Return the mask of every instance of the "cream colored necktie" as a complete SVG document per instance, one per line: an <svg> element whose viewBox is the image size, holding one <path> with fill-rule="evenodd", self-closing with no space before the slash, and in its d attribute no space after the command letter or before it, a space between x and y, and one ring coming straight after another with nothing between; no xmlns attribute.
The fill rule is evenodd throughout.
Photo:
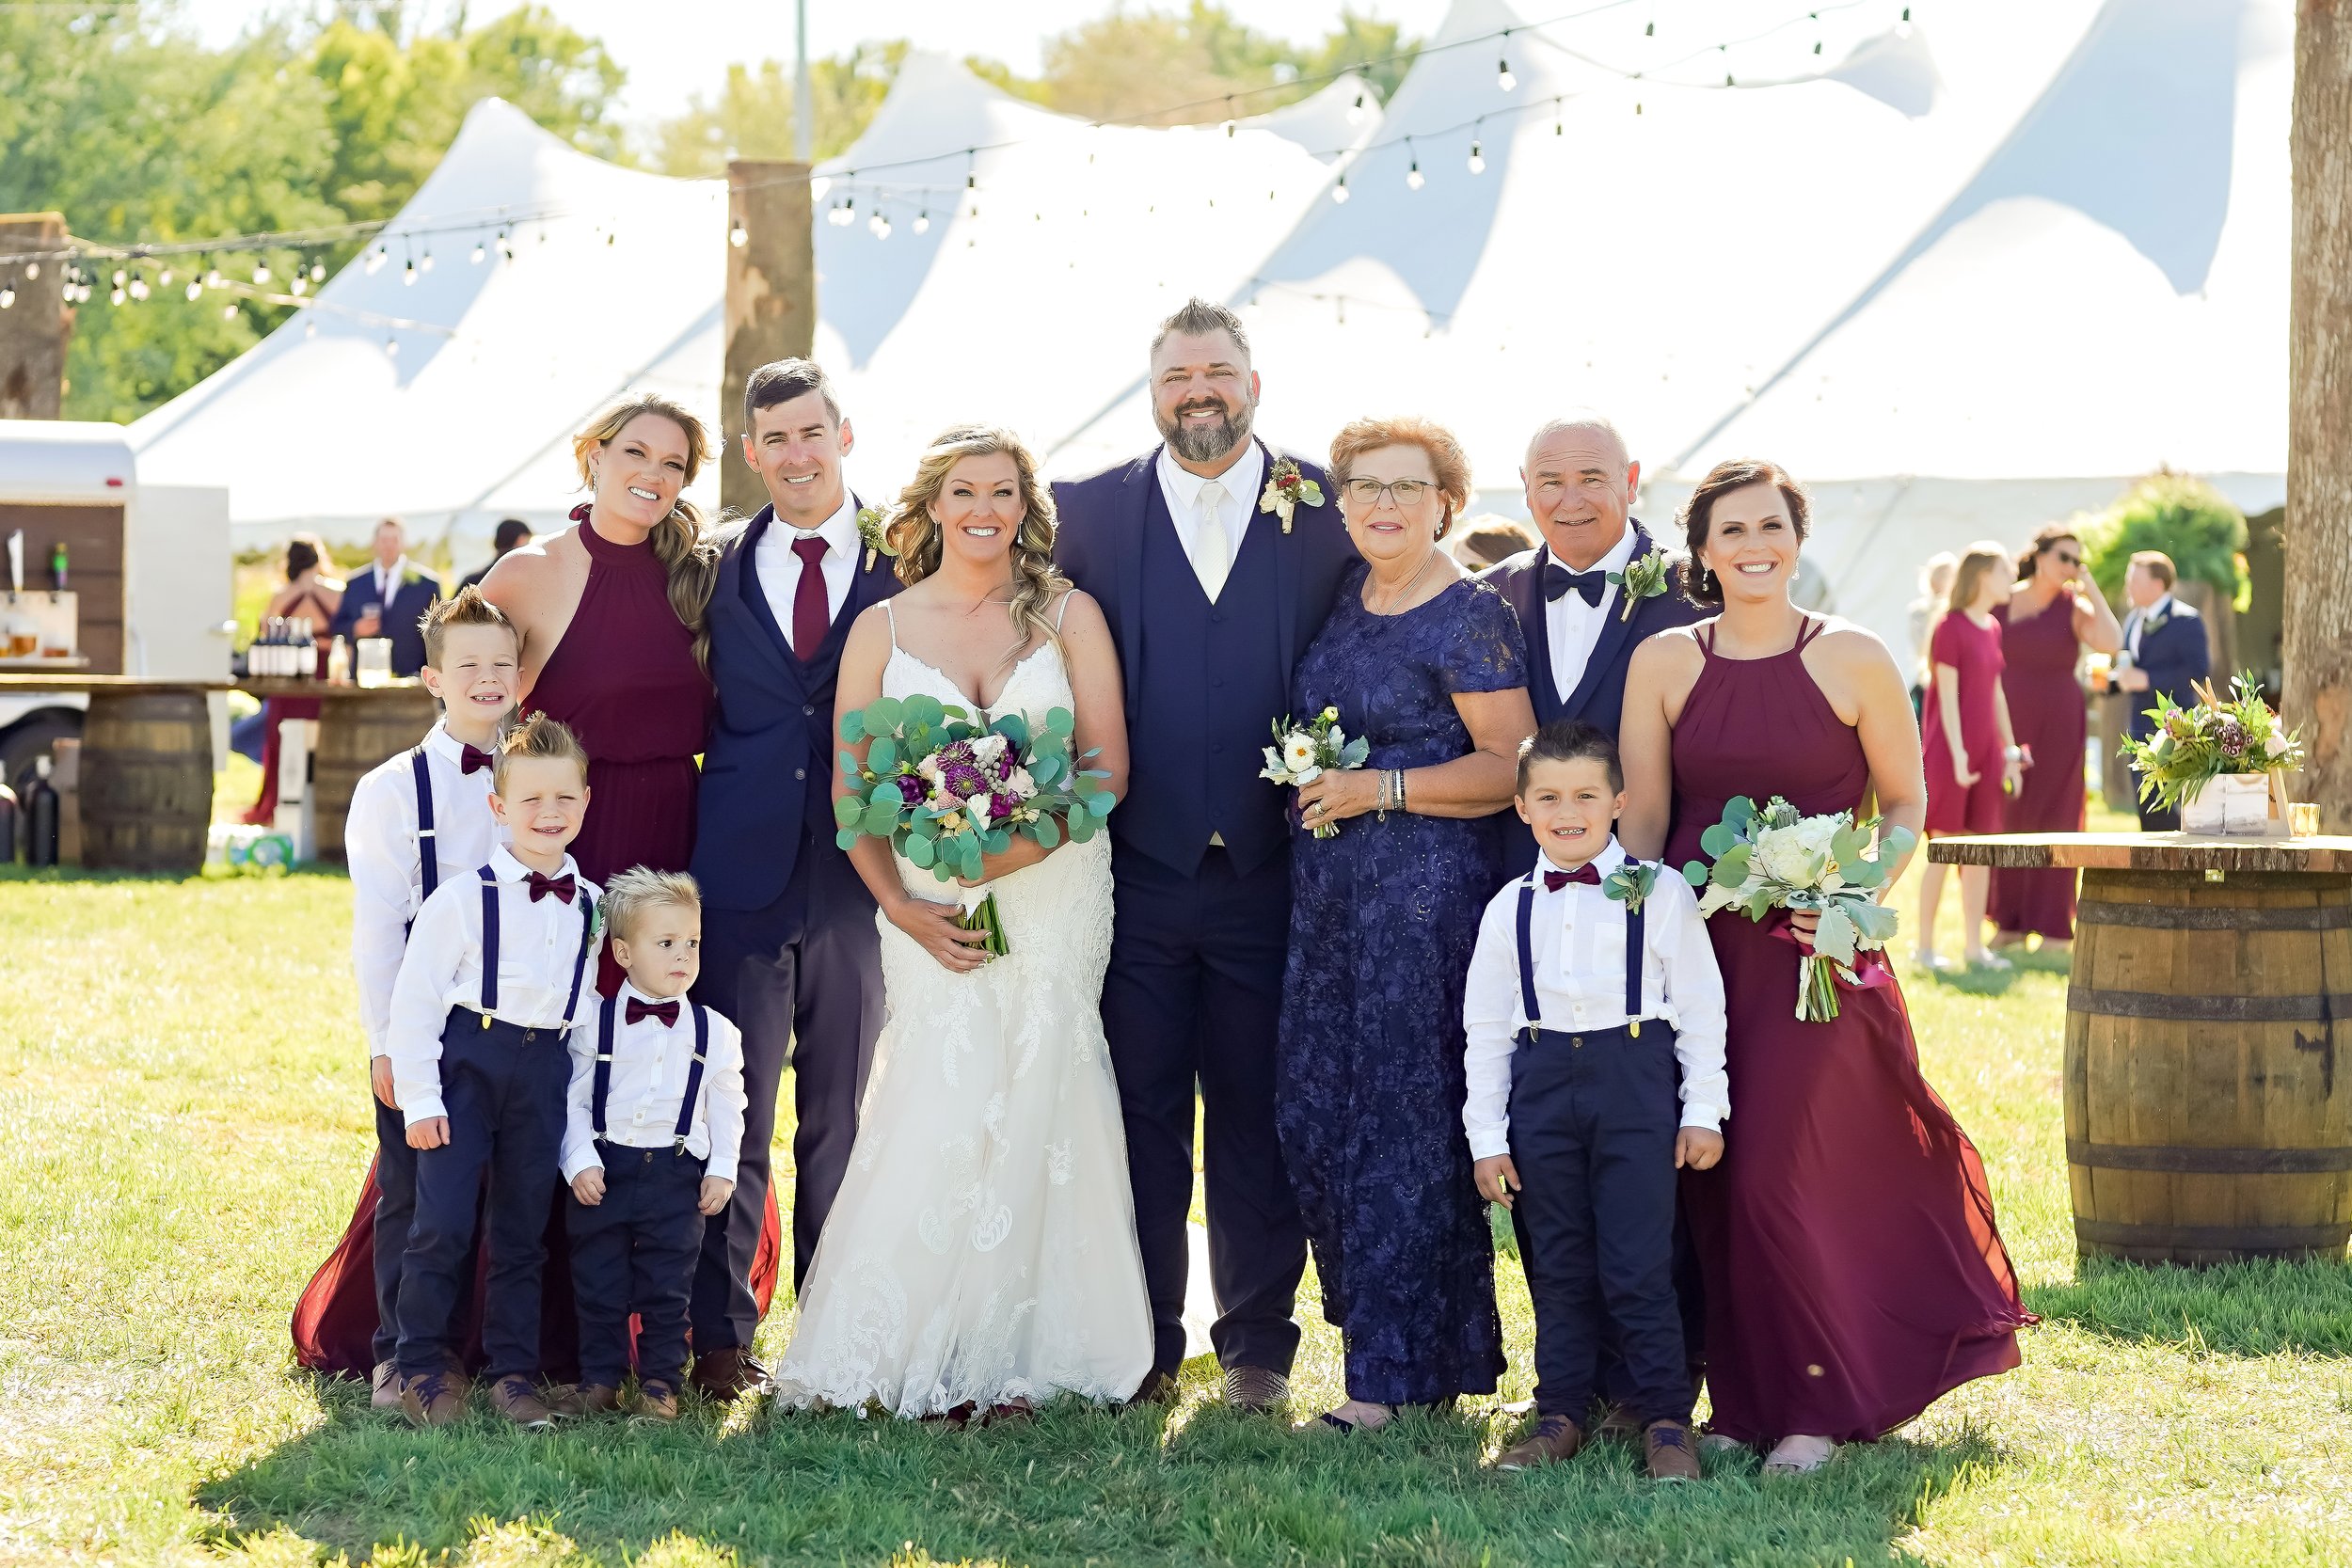
<svg viewBox="0 0 2352 1568"><path fill-rule="evenodd" d="M1232 552L1228 534L1221 515L1221 504L1226 493L1221 483L1212 479L1203 483L1199 495L1199 513L1193 544L1192 561L1205 594L1213 604L1217 598L1232 565Z"/></svg>

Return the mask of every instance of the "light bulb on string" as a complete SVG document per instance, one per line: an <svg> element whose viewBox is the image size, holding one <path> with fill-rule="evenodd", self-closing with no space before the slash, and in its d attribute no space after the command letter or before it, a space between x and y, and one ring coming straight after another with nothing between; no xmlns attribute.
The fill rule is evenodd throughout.
<svg viewBox="0 0 2352 1568"><path fill-rule="evenodd" d="M514 248L506 228L501 228L497 238L497 245L502 260L512 262L514 259Z"/></svg>
<svg viewBox="0 0 2352 1568"><path fill-rule="evenodd" d="M149 298L151 291L143 274L135 274L126 291L135 302L143 302Z"/></svg>
<svg viewBox="0 0 2352 1568"><path fill-rule="evenodd" d="M1222 128L1225 135L1230 140L1236 135L1236 120L1228 118L1222 123Z"/></svg>
<svg viewBox="0 0 2352 1568"><path fill-rule="evenodd" d="M890 236L893 227L885 214L881 209L877 208L868 220L868 231L879 240L885 240Z"/></svg>
<svg viewBox="0 0 2352 1568"><path fill-rule="evenodd" d="M29 282L38 279L40 274L40 264L37 261L28 261L24 270L24 279Z"/></svg>
<svg viewBox="0 0 2352 1568"><path fill-rule="evenodd" d="M731 247L741 248L748 244L748 231L740 218L737 217L731 224L728 238Z"/></svg>
<svg viewBox="0 0 2352 1568"><path fill-rule="evenodd" d="M15 293L13 280L0 284L0 309L11 309L15 301Z"/></svg>
<svg viewBox="0 0 2352 1568"><path fill-rule="evenodd" d="M222 320L227 321L235 320L239 312L234 301L224 305L222 311Z"/></svg>
<svg viewBox="0 0 2352 1568"><path fill-rule="evenodd" d="M313 284L325 281L326 269L323 261L313 260L309 268L309 277Z"/></svg>
<svg viewBox="0 0 2352 1568"><path fill-rule="evenodd" d="M389 333L385 342L385 352L389 357L397 357L399 351L399 344L395 335Z"/></svg>
<svg viewBox="0 0 2352 1568"><path fill-rule="evenodd" d="M486 246L478 240L471 249L469 259L470 263L480 265L486 258Z"/></svg>
<svg viewBox="0 0 2352 1568"><path fill-rule="evenodd" d="M1475 137L1467 163L1469 172L1474 176L1483 174L1487 166L1483 152L1483 143Z"/></svg>
<svg viewBox="0 0 2352 1568"><path fill-rule="evenodd" d="M157 281L159 287L169 287L174 281L175 272L173 268L167 266L161 270Z"/></svg>
<svg viewBox="0 0 2352 1568"><path fill-rule="evenodd" d="M304 332L306 339L315 339L317 332L317 323L314 316L305 320Z"/></svg>
<svg viewBox="0 0 2352 1568"><path fill-rule="evenodd" d="M118 269L113 273L111 281L117 290L122 289L126 285L128 275L124 269Z"/></svg>
<svg viewBox="0 0 2352 1568"><path fill-rule="evenodd" d="M256 286L266 285L272 278L271 269L264 263L255 265L252 276L252 280Z"/></svg>
<svg viewBox="0 0 2352 1568"><path fill-rule="evenodd" d="M187 302L192 303L200 297L203 292L203 285L200 278L191 277L185 286L184 296Z"/></svg>
<svg viewBox="0 0 2352 1568"><path fill-rule="evenodd" d="M1359 91L1346 114L1347 122L1352 125L1360 123L1367 113L1366 93Z"/></svg>
<svg viewBox="0 0 2352 1568"><path fill-rule="evenodd" d="M416 261L413 257L405 261L403 279L404 286L411 286L416 282L418 272Z"/></svg>
<svg viewBox="0 0 2352 1568"><path fill-rule="evenodd" d="M1417 157L1409 165L1406 180L1408 189L1419 191L1425 183L1425 179L1419 167Z"/></svg>
<svg viewBox="0 0 2352 1568"><path fill-rule="evenodd" d="M293 274L290 284L290 293L298 298L306 293L309 282L307 277L298 269Z"/></svg>
<svg viewBox="0 0 2352 1568"><path fill-rule="evenodd" d="M1497 84L1499 91L1506 93L1514 91L1518 84L1516 76L1510 67L1507 57L1499 60L1498 68Z"/></svg>
<svg viewBox="0 0 2352 1568"><path fill-rule="evenodd" d="M1350 196L1345 175L1343 171L1339 176L1330 194L1330 199L1336 204L1345 204Z"/></svg>
<svg viewBox="0 0 2352 1568"><path fill-rule="evenodd" d="M125 288L118 286L111 291L110 297L111 303L119 307L125 304L127 297L127 292Z"/></svg>
<svg viewBox="0 0 2352 1568"><path fill-rule="evenodd" d="M380 245L370 252L364 264L365 275L373 276L389 262L389 251L386 245Z"/></svg>
<svg viewBox="0 0 2352 1568"><path fill-rule="evenodd" d="M930 220L927 209L919 211L912 225L914 232L918 235L927 233L930 226Z"/></svg>

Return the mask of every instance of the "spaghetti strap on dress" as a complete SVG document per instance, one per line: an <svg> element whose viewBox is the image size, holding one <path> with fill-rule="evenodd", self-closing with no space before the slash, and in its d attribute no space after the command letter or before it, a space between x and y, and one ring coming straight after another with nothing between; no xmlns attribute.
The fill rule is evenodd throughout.
<svg viewBox="0 0 2352 1568"><path fill-rule="evenodd" d="M1725 910L1707 923L1728 994L1739 998L1726 1040L1733 1105L1724 1160L1708 1172L1684 1172L1682 1197L1705 1286L1705 1361L1715 1431L1746 1442L1813 1433L1841 1441L1874 1440L1915 1418L1953 1386L2019 1365L2014 1330L2028 1323L1977 1150L1922 1074L1899 987L1840 990L1841 1016L1824 1023L1795 1020L1799 952L1773 929ZM1671 735L1676 802L1668 864L1701 857L1699 839L1732 797L1784 797L1805 815L1854 810L1870 783L1862 745L1808 673L1801 654L1823 626L1810 620L1792 648L1771 657L1739 660L1715 652L1710 626L1696 634L1707 659Z"/></svg>

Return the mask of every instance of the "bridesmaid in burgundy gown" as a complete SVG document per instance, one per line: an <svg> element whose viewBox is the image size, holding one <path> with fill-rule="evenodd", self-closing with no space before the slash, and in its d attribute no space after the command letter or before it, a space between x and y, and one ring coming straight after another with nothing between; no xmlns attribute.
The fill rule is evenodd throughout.
<svg viewBox="0 0 2352 1568"><path fill-rule="evenodd" d="M2086 705L2076 669L2082 649L2112 655L2122 646L2121 625L2083 566L2080 541L2061 523L2042 528L2017 562L2017 579L2008 601L1992 611L2003 633L2004 684L2014 737L2033 757L2016 795L2008 801L2004 828L2010 832L2081 832L2085 821ZM2040 935L2044 951L2072 942L2077 873L2073 871L1994 868L1991 874L1988 914L1995 928L1994 950L2022 945L2029 935Z"/></svg>
<svg viewBox="0 0 2352 1568"><path fill-rule="evenodd" d="M1727 1044L1732 1106L1725 1158L1711 1172L1686 1173L1681 1196L1705 1286L1705 1359L1714 1433L1772 1449L1768 1472L1816 1469L1840 1442L1873 1440L1910 1420L1955 1386L2019 1364L2014 1330L2031 1322L1996 1228L1983 1168L1972 1145L1921 1073L1900 990L1889 974L1868 989L1840 989L1841 1016L1825 1023L1796 1021L1799 947L1813 917L1760 925L1725 911L1708 923L1728 995L1740 997ZM1652 639L1634 656L1622 734L1629 804L1620 831L1629 852L1684 863L1729 798L1784 796L1805 814L1851 811L1870 793L1891 823L1917 829L1925 806L1919 748L1903 679L1883 644L1864 630L1804 615L1787 598L1807 515L1803 492L1774 465L1722 464L1694 491L1685 511L1694 600L1725 603L1717 619Z"/></svg>

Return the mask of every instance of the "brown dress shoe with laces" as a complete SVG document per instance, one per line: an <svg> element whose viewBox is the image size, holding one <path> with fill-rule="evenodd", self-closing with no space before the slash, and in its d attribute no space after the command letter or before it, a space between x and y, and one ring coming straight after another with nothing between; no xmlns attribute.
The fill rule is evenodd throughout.
<svg viewBox="0 0 2352 1568"><path fill-rule="evenodd" d="M632 1415L637 1420L668 1424L678 1419L680 1409L677 1394L669 1385L659 1382L641 1384L632 1407Z"/></svg>
<svg viewBox="0 0 2352 1568"><path fill-rule="evenodd" d="M1499 1472L1518 1472L1570 1460L1580 1451L1584 1442L1584 1433L1567 1416L1542 1416L1533 1433L1501 1453L1492 1467Z"/></svg>
<svg viewBox="0 0 2352 1568"><path fill-rule="evenodd" d="M545 1430L555 1424L555 1413L542 1398L531 1379L517 1374L498 1378L491 1386L489 1399L492 1408L504 1418L527 1430Z"/></svg>
<svg viewBox="0 0 2352 1568"><path fill-rule="evenodd" d="M618 1386L592 1384L579 1388L577 1395L581 1416L593 1416L612 1413L621 1408L621 1395Z"/></svg>
<svg viewBox="0 0 2352 1568"><path fill-rule="evenodd" d="M769 1371L745 1350L739 1347L722 1347L697 1356L688 1381L707 1399L723 1403L731 1402L746 1393L763 1393L772 1385Z"/></svg>
<svg viewBox="0 0 2352 1568"><path fill-rule="evenodd" d="M1248 1366L1227 1368L1224 1373L1224 1400L1229 1407L1245 1414L1263 1414L1275 1412L1288 1402L1290 1392L1287 1374L1271 1369Z"/></svg>
<svg viewBox="0 0 2352 1568"><path fill-rule="evenodd" d="M582 1391L574 1385L564 1383L548 1383L541 1386L538 1396L558 1420L580 1419L587 1413Z"/></svg>
<svg viewBox="0 0 2352 1568"><path fill-rule="evenodd" d="M395 1362L386 1361L373 1366L372 1380L372 1408L380 1411L399 1411L402 1407L402 1383Z"/></svg>
<svg viewBox="0 0 2352 1568"><path fill-rule="evenodd" d="M1685 1422L1669 1418L1649 1423L1645 1430L1644 1439L1648 1477L1654 1481L1663 1482L1693 1481L1701 1479L1701 1469L1690 1429Z"/></svg>
<svg viewBox="0 0 2352 1568"><path fill-rule="evenodd" d="M425 1427L443 1427L464 1418L470 1385L461 1373L443 1371L408 1377L402 1381L400 1397L402 1412L414 1423Z"/></svg>

